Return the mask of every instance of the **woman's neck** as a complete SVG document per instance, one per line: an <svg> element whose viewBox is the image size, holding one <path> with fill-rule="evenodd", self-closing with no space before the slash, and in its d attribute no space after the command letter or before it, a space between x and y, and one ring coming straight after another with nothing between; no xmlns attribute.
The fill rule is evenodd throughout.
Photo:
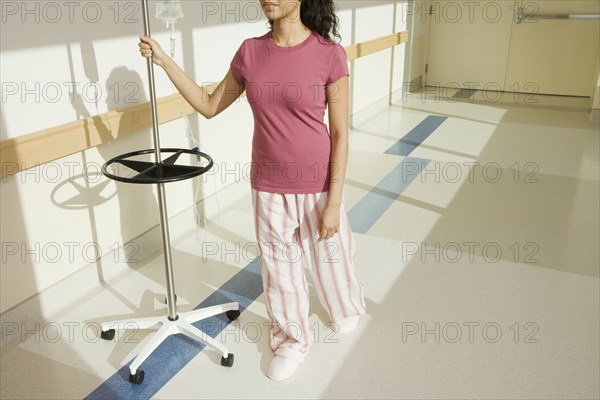
<svg viewBox="0 0 600 400"><path fill-rule="evenodd" d="M293 46L303 42L311 34L311 30L301 23L300 21L296 22L291 22L283 20L275 20L273 26L273 31L272 36L275 43L281 46Z"/></svg>

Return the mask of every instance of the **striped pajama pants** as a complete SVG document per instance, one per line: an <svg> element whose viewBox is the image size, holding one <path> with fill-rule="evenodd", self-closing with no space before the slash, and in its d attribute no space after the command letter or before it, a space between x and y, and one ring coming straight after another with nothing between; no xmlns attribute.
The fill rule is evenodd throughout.
<svg viewBox="0 0 600 400"><path fill-rule="evenodd" d="M309 308L309 290L303 267L309 268L320 301L334 323L348 317L362 315L365 311L363 288L357 279L354 260L355 244L343 203L341 207L340 226L337 234L328 240L319 242L317 226L320 214L327 202L327 192L311 194L279 194L252 190L256 235L260 256L260 261L266 308L271 321L269 333L271 347L276 353L292 351L302 358L313 342L308 320Z"/></svg>

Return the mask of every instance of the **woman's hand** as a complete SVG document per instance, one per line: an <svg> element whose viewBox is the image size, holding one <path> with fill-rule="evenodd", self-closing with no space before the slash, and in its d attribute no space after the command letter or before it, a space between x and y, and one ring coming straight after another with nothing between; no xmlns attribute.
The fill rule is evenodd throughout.
<svg viewBox="0 0 600 400"><path fill-rule="evenodd" d="M337 233L339 228L340 222L340 207L333 205L327 205L321 214L320 218L318 222L318 227L319 237L318 241L324 240L328 240Z"/></svg>
<svg viewBox="0 0 600 400"><path fill-rule="evenodd" d="M146 58L151 57L154 63L159 66L162 66L164 62L168 57L157 42L151 38L146 36L141 35L139 45L141 55Z"/></svg>

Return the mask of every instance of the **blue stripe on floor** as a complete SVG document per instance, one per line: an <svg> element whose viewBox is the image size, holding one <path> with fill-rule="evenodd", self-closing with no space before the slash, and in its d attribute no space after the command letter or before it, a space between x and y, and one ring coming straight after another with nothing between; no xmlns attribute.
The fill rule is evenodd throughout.
<svg viewBox="0 0 600 400"><path fill-rule="evenodd" d="M367 233L376 222L411 183L421 172L430 160L407 157L397 166L357 203L352 208L348 213L348 216L353 232L363 234Z"/></svg>
<svg viewBox="0 0 600 400"><path fill-rule="evenodd" d="M435 131L448 117L436 116L428 116L397 142L388 149L384 154L390 154L403 156L407 156Z"/></svg>
<svg viewBox="0 0 600 400"><path fill-rule="evenodd" d="M145 372L144 382L138 385L128 382L129 366L132 360L116 372L85 398L90 400L101 399L149 399L155 394L199 353L204 349L205 345L183 335L170 335L144 362L140 368ZM426 166L429 160L407 157L358 202L348 213L352 230L357 233L366 233L385 212ZM256 258L195 308L195 309L237 301L240 305L240 311L244 310L263 293L259 259ZM407 155L432 133L447 117L429 116L387 151L386 154ZM231 322L223 313L192 324L215 339ZM398 145L402 141L402 146Z"/></svg>

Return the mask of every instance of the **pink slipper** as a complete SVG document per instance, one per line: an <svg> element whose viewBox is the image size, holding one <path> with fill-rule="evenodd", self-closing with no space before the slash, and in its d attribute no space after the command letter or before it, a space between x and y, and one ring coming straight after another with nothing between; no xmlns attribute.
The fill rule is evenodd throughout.
<svg viewBox="0 0 600 400"><path fill-rule="evenodd" d="M341 320L341 321L333 323L333 328L335 332L342 333L348 333L352 331L357 327L359 319L360 316L351 316L353 317L348 317Z"/></svg>
<svg viewBox="0 0 600 400"><path fill-rule="evenodd" d="M267 375L271 379L280 381L290 378L296 371L303 361L305 354L293 349L287 348L280 348L275 352L275 356L272 360L268 368Z"/></svg>

